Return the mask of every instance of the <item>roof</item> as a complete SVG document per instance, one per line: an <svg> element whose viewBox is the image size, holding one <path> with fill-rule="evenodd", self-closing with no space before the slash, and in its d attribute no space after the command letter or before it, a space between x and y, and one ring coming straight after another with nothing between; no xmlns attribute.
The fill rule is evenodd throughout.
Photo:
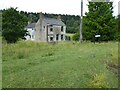
<svg viewBox="0 0 120 90"><path fill-rule="evenodd" d="M27 28L35 28L35 24L37 23L31 23L27 25Z"/></svg>
<svg viewBox="0 0 120 90"><path fill-rule="evenodd" d="M52 18L47 18L45 17L44 19L47 24L53 25L57 25L64 26L65 25L61 20Z"/></svg>
<svg viewBox="0 0 120 90"><path fill-rule="evenodd" d="M57 19L44 17L45 22L50 25L54 25L65 26L65 25L61 20ZM35 28L35 24L37 23L32 23L28 24L26 28Z"/></svg>

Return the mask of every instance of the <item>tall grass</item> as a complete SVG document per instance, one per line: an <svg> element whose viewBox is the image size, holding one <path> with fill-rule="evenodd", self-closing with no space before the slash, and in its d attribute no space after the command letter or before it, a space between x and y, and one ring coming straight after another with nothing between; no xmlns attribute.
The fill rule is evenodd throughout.
<svg viewBox="0 0 120 90"><path fill-rule="evenodd" d="M93 80L92 78L91 81L88 82L88 87L91 88L110 88L109 84L108 84L106 75L103 73L99 74L100 75L97 74L93 76Z"/></svg>
<svg viewBox="0 0 120 90"><path fill-rule="evenodd" d="M116 63L118 46L117 48L118 43L116 41L115 43L111 42L105 43L95 44L88 42L84 42L81 44L77 42L63 42L55 44L43 43L28 41L20 41L14 44L4 44L3 47L2 57L3 61L3 87L28 87L26 88L35 87L39 87L37 88L44 87L55 87L61 87L66 88L64 87L83 88L89 87L100 88L104 88L108 87L112 88L118 86L118 81L116 75L110 71L106 68L107 66L106 62L111 62L111 60Z"/></svg>

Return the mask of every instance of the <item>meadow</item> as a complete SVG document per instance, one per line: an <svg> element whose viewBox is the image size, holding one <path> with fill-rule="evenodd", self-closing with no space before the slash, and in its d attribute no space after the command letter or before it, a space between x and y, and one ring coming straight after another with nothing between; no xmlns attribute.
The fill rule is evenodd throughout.
<svg viewBox="0 0 120 90"><path fill-rule="evenodd" d="M118 67L118 42L108 42L96 43L96 44L89 42L84 42L81 44L78 42L63 42L54 44L46 43L41 43L29 41L20 41L14 44L9 44L3 43L2 52L2 87L5 88L117 88L118 86L118 73L116 67Z"/></svg>

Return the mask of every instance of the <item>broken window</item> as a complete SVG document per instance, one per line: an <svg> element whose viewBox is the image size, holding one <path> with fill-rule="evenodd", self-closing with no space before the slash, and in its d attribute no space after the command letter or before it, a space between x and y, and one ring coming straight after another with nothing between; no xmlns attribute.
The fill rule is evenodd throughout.
<svg viewBox="0 0 120 90"><path fill-rule="evenodd" d="M50 28L50 32L53 32L53 28Z"/></svg>
<svg viewBox="0 0 120 90"><path fill-rule="evenodd" d="M53 27L53 25L50 25L50 27Z"/></svg>
<svg viewBox="0 0 120 90"><path fill-rule="evenodd" d="M59 38L59 34L56 35L56 40L60 39Z"/></svg>
<svg viewBox="0 0 120 90"><path fill-rule="evenodd" d="M50 41L53 41L53 37L50 37Z"/></svg>
<svg viewBox="0 0 120 90"><path fill-rule="evenodd" d="M61 26L61 32L63 32L63 26Z"/></svg>
<svg viewBox="0 0 120 90"><path fill-rule="evenodd" d="M61 40L63 40L63 35L61 35Z"/></svg>

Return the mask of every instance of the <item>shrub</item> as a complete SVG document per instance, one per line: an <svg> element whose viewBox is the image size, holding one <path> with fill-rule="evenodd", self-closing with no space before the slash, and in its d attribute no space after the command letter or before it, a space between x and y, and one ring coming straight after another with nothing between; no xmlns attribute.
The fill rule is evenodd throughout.
<svg viewBox="0 0 120 90"><path fill-rule="evenodd" d="M72 38L74 41L79 41L79 36L80 36L79 32L75 34L74 34Z"/></svg>
<svg viewBox="0 0 120 90"><path fill-rule="evenodd" d="M116 33L114 36L114 40L119 41L120 41L120 33Z"/></svg>
<svg viewBox="0 0 120 90"><path fill-rule="evenodd" d="M3 45L7 44L7 40L6 42L5 38L1 37L2 39L2 43Z"/></svg>

